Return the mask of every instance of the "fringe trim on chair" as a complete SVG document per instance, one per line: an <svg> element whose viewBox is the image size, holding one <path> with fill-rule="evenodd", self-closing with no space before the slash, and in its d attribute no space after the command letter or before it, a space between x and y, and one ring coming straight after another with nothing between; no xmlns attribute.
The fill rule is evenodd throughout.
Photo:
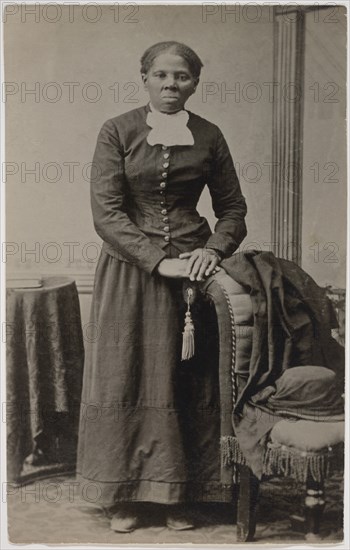
<svg viewBox="0 0 350 550"><path fill-rule="evenodd" d="M282 475L286 477L291 477L300 482L305 482L310 474L316 482L321 482L330 474L330 463L333 455L332 448L329 448L323 452L319 452L303 451L282 445L269 443L264 458L263 473L266 475Z"/></svg>
<svg viewBox="0 0 350 550"><path fill-rule="evenodd" d="M237 438L233 436L223 436L220 438L221 456L222 464L225 466L231 466L237 464L246 464L246 460L240 448Z"/></svg>

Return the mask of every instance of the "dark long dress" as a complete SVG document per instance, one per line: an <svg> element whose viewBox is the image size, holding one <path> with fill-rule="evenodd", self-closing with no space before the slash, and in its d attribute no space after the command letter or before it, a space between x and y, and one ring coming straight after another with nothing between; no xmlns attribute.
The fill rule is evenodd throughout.
<svg viewBox="0 0 350 550"><path fill-rule="evenodd" d="M86 342L86 351L79 438L77 473L82 489L91 490L95 495L95 500L106 506L119 501L147 501L167 504L188 501L227 501L231 499L231 489L223 488L220 482L218 351L217 325L213 306L201 298L192 307L195 326L196 355L188 361L181 361L182 333L186 306L182 291L183 279L169 279L157 274L154 265L165 257L177 257L181 253L211 241L225 254L235 250L245 233L244 219L245 205L236 176L232 180L232 161L225 142L214 125L192 114L189 124L195 137L195 147L189 148L174 147L168 163L159 164L165 149L160 146L150 147L145 140L149 128L145 123L146 108L141 108L117 119L118 132L110 120L100 135L94 159L103 170L98 183L92 185L94 224L105 242L96 271L91 313L90 341ZM194 209L204 183L202 162L206 159L217 161L218 155L227 165L223 179L213 177L211 191L221 226L213 236L206 222ZM171 243L158 222L161 200L167 204L170 219ZM157 179L162 179L165 164L170 164L167 175L168 193L159 197ZM133 262L127 245L131 238L140 245L133 248ZM125 180L121 165L129 163ZM128 204L129 218L124 215Z"/></svg>

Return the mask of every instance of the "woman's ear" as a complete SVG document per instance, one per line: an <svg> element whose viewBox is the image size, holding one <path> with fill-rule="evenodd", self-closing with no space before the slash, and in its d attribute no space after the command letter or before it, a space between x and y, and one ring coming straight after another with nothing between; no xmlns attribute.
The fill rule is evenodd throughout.
<svg viewBox="0 0 350 550"><path fill-rule="evenodd" d="M194 83L193 92L191 93L195 93L196 90L199 82L199 77L198 77L194 79Z"/></svg>
<svg viewBox="0 0 350 550"><path fill-rule="evenodd" d="M141 73L142 81L143 81L144 89L146 90L148 89L147 80L147 74L145 73Z"/></svg>

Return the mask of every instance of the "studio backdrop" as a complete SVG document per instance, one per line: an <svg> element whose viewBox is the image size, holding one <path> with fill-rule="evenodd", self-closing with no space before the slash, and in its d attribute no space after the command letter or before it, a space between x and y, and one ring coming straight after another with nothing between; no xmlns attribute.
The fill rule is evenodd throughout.
<svg viewBox="0 0 350 550"><path fill-rule="evenodd" d="M185 42L198 53L204 65L197 91L187 104L187 108L217 124L228 142L248 206L248 236L240 247L274 251L279 255L295 259L322 285L345 286L346 214L346 136L345 131L346 35L345 7L307 10L302 14L287 11L278 13L271 6L206 4L189 6L129 5L69 5L60 4L8 6L5 24L5 81L3 93L6 112L6 162L3 168L3 181L6 186L7 233L3 253L9 271L70 274L78 281L84 322L87 320L92 282L101 243L94 230L90 208L89 185L92 158L98 133L104 121L147 103L140 75L140 57L146 48L157 41L174 40ZM215 220L207 190L200 199L199 210L214 226Z"/></svg>

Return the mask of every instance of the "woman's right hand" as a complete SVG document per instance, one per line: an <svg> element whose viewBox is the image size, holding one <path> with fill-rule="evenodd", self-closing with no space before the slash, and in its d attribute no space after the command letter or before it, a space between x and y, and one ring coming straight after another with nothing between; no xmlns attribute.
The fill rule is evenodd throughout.
<svg viewBox="0 0 350 550"><path fill-rule="evenodd" d="M175 278L188 278L188 274L186 272L188 261L188 259L170 258L165 258L157 265L157 270L160 275L164 277Z"/></svg>

